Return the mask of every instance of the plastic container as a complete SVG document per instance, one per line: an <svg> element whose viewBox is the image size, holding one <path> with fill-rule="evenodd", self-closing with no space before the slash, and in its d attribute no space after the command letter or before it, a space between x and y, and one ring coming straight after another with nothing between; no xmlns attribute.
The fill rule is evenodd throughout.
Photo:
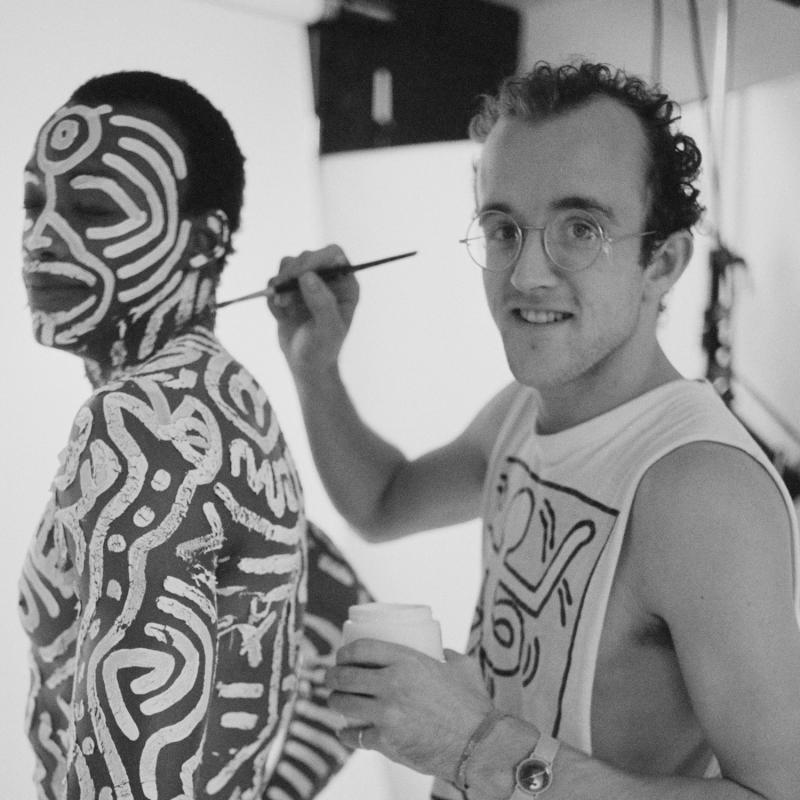
<svg viewBox="0 0 800 800"><path fill-rule="evenodd" d="M368 603L349 607L349 620L344 623L342 645L346 644L360 638L370 638L407 646L424 653L440 661L444 661L440 624L433 618L431 609L428 605L381 603Z"/></svg>

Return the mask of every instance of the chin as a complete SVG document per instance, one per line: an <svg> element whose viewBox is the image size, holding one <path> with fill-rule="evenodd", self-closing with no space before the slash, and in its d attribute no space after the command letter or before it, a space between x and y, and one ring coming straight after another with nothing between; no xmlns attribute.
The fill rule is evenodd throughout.
<svg viewBox="0 0 800 800"><path fill-rule="evenodd" d="M512 375L518 383L539 390L546 389L560 384L564 378L563 370L552 363L552 359L544 358L542 353L527 347L506 347L506 360Z"/></svg>

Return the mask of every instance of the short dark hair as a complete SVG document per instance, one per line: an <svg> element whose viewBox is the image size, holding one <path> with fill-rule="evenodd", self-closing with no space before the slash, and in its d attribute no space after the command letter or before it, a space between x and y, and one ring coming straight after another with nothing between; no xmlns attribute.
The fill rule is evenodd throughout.
<svg viewBox="0 0 800 800"><path fill-rule="evenodd" d="M700 170L701 152L691 137L676 130L673 125L679 117L679 106L656 87L650 87L642 79L605 64L583 61L557 66L539 60L527 74L505 78L496 94L484 96L479 110L470 122L470 137L476 141L484 142L493 126L502 116L534 121L545 119L580 106L598 96L611 97L632 110L640 121L647 143L649 161L645 181L649 202L645 226L656 233L643 240L641 259L646 264L656 247L675 231L691 229L699 220L704 209L698 202L699 189L694 185Z"/></svg>
<svg viewBox="0 0 800 800"><path fill-rule="evenodd" d="M163 112L177 126L184 138L188 163L188 178L187 191L183 199L183 209L191 213L200 213L214 209L222 209L227 216L231 232L235 232L240 224L245 179L244 172L244 159L231 128L223 114L204 96L185 81L146 71L120 71L91 78L73 92L70 100L88 105L109 104L145 105Z"/></svg>

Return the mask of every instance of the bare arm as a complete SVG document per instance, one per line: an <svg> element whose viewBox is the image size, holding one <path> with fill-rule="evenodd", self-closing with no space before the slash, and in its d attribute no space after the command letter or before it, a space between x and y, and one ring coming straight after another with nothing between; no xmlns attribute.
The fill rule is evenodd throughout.
<svg viewBox="0 0 800 800"><path fill-rule="evenodd" d="M379 541L476 518L488 455L504 412L513 393L510 389L495 397L456 440L413 461L363 423L338 373L338 356L358 301L358 286L352 275L328 286L309 272L320 266L346 262L339 248L331 247L282 261L280 278L303 274L299 292L269 305L279 324L279 339L295 380L314 459L328 494L342 515L368 539Z"/></svg>
<svg viewBox="0 0 800 800"><path fill-rule="evenodd" d="M325 670L334 663L336 651L341 643L342 630L350 605L369 602L374 599L342 554L324 532L309 521L308 528L308 595L304 613L298 693L279 762L270 780L270 791L284 800L310 800L318 795L339 771L353 751L339 742L337 734L342 718L328 707L329 690L325 687Z"/></svg>
<svg viewBox="0 0 800 800"><path fill-rule="evenodd" d="M71 704L72 732L66 797L105 796L105 786L138 798L260 794L271 774L264 766L275 741L281 741L294 692L300 619L298 601L303 573L305 520L283 442L261 391L226 354L185 346L183 362L172 352L173 374L159 368L94 396L90 406L82 411L61 473L56 480L59 516L75 576L79 623ZM249 412L237 417L236 407Z"/></svg>
<svg viewBox="0 0 800 800"><path fill-rule="evenodd" d="M83 797L92 789L102 794L103 787L122 787L138 797L178 796L190 785L200 759L218 646L214 577L217 555L212 548L193 550L191 541L209 530L196 506L182 502L196 491L216 447L192 469L180 453L158 439L159 418L149 403L121 391L97 399L80 413L63 470L57 479L57 520L62 524L69 559L75 567L79 622L71 703L74 737L68 759L65 799Z"/></svg>
<svg viewBox="0 0 800 800"><path fill-rule="evenodd" d="M631 525L635 548L645 548L648 567L642 575L639 601L668 624L694 712L722 768L721 779L633 774L563 744L555 761L555 782L546 795L552 800L794 800L800 776L796 755L800 746L800 635L794 601L789 518L776 488L760 466L740 452L706 443L684 447L652 468L638 491ZM329 672L333 707L354 718L368 720L372 725L361 738L366 745L418 770L451 781L467 738L492 705L487 693L480 688L474 663L454 653L442 664L407 649L363 639L339 650L338 667ZM532 750L539 734L535 720L503 719L471 758L468 771L469 797L498 800L511 797L513 765ZM381 665L382 669L361 669L364 663Z"/></svg>

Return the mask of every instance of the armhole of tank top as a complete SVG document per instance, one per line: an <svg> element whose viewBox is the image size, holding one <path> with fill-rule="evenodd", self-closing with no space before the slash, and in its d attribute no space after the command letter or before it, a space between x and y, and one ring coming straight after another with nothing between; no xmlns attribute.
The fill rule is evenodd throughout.
<svg viewBox="0 0 800 800"><path fill-rule="evenodd" d="M491 449L487 466L482 493L481 504L481 518L484 518L487 501L487 497L493 477L497 458L516 426L517 421L526 408L532 404L533 390L520 384L519 390L513 399L506 415L499 429L498 434Z"/></svg>

